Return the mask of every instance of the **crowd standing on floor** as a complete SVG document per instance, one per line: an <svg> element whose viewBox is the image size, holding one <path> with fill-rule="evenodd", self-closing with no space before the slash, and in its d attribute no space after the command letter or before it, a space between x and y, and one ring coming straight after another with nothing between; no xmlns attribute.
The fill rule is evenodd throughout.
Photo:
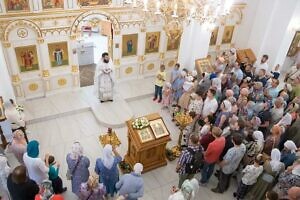
<svg viewBox="0 0 300 200"><path fill-rule="evenodd" d="M268 55L264 55L255 63L250 63L247 59L241 62L237 62L236 49L231 49L228 56L225 52L217 57L211 72L199 73L185 69L180 70L180 64L176 64L171 73L170 81L166 80L165 67L162 65L156 77L154 102L159 96L158 103L163 102L163 109L169 109L173 117L180 113L190 114L194 121L185 128L181 147L182 151L177 163L176 171L179 175L179 181L178 188L172 188L173 193L169 199L197 199L192 196L186 198L186 185L195 181L194 174L201 173L201 179L197 181L201 187L206 187L216 167L215 175L218 179L218 185L210 190L215 193L223 193L229 188L231 179L235 178L238 183L238 189L232 194L234 199L251 199L255 200L272 199L300 199L300 160L297 152L300 144L300 63L296 62L282 78L279 70L280 66L276 65L272 71L268 65ZM198 171L187 171L192 164ZM190 186L193 192L198 188Z"/></svg>
<svg viewBox="0 0 300 200"><path fill-rule="evenodd" d="M185 69L180 70L180 64L176 64L171 73L170 82L166 81L165 65L161 66L156 76L154 98L152 100L162 104L163 109L169 109L173 118L179 113L183 112L193 117L193 122L185 128L181 147L182 151L175 170L179 175L178 187L173 186L169 200L192 200L199 199L198 187L206 187L213 173L218 178L218 182L211 192L224 193L229 187L233 178L238 182L238 187L232 195L236 199L270 200L283 199L295 200L300 199L300 160L297 152L300 144L300 63L296 63L286 74L282 83L278 64L271 72L267 63L269 57L265 55L253 65L245 60L239 64L236 60L236 49L231 49L228 56L224 53L216 59L211 72L199 73ZM35 140L28 140L23 108L11 100L5 103L0 96L0 121L2 146L5 151L13 153L20 164L13 169L9 166L4 151L0 156L0 192L2 199L24 200L39 199L48 200L63 199L62 195L67 189L63 184L60 174L60 164L51 153L41 157L39 151L39 142ZM71 181L71 191L82 200L95 200L115 197L119 199L133 200L143 197L144 191L144 183L141 174L143 170L143 164L136 163L132 173L120 176L118 166L122 159L117 150L110 145L106 145L103 150L102 157L97 159L94 172L90 174L90 159L85 155L80 142L74 142L70 151L66 156L67 168L66 178ZM197 173L202 174L199 181L193 176Z"/></svg>
<svg viewBox="0 0 300 200"><path fill-rule="evenodd" d="M63 186L63 182L60 176L60 164L53 155L47 154L42 158L39 152L39 142L35 140L28 141L26 131L23 108L17 105L11 100L7 103L3 103L3 99L0 97L0 129L2 144L2 149L6 149L0 155L0 195L2 200L60 200L65 198L61 194L65 192L67 188ZM127 174L120 176L118 166L122 159L117 150L109 144L105 145L103 149L102 157L97 159L94 171L91 175L89 170L90 164L90 159L84 155L83 148L79 142L74 142L71 151L66 156L66 160L68 168L66 175L67 180L71 181L71 191L81 200L98 200L112 198L131 200L135 200L143 196L144 192L144 183L141 174L144 166L140 163L135 164L132 173ZM5 155L8 152L13 153L20 165L11 170Z"/></svg>

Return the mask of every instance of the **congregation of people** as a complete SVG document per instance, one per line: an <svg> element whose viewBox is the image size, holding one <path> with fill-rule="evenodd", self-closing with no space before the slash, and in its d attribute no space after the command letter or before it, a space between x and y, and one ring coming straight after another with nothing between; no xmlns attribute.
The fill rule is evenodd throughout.
<svg viewBox="0 0 300 200"><path fill-rule="evenodd" d="M200 187L207 187L210 180L213 175L217 176L218 182L210 191L221 194L227 191L233 181L237 182L237 189L232 195L233 199L273 200L282 199L296 200L300 198L300 160L298 152L300 144L300 63L295 63L284 76L280 74L279 65L275 66L273 71L268 64L268 55L263 55L261 59L253 64L247 61L237 62L236 49L230 49L229 54L225 53L217 57L210 72L191 71L180 68L180 64L175 64L168 82L164 64L155 76L155 88L153 100L161 104L163 109L169 110L175 125L179 125L175 118L180 113L188 114L193 120L184 130L184 136L181 142L181 154L177 161L176 170L179 176L178 186L171 188L170 200L192 200L201 199L201 195L198 191ZM60 163L53 154L40 155L40 145L38 141L28 139L23 107L18 105L12 99L6 102L0 97L0 127L3 152L0 156L0 190L2 199L24 200L39 199L48 200L63 199L63 193L70 189L80 200L95 200L113 198L132 200L142 198L144 194L144 182L142 176L143 166L140 162L135 164L131 173L120 175L118 165L123 159L114 146L108 145L104 146L101 158L97 159L92 174L90 170L90 159L84 154L84 150L80 142L74 142L70 151L66 156L67 174L61 174ZM12 153L20 164L12 169L9 164L6 156L8 152ZM62 175L71 182L71 188L64 187ZM200 179L196 179L195 174L200 174Z"/></svg>
<svg viewBox="0 0 300 200"><path fill-rule="evenodd" d="M24 118L23 108L17 105L11 100L7 103L0 98L1 102L0 111L1 121L0 127L2 144L2 152L0 156L0 195L2 200L60 200L64 199L63 193L67 191L67 188L63 186L63 181L61 177L60 164L53 155L47 153L43 158L40 154L40 143L36 140L32 140L28 141L27 136L28 131L26 129ZM94 172L90 173L89 169L90 165L90 159L84 153L82 145L78 142L74 142L69 154L66 155L67 171L65 178L71 182L71 191L81 200L98 200L112 198L134 200L143 196L144 192L144 183L141 174L144 166L140 163L136 163L133 168L133 172L120 176L118 166L122 159L117 150L109 144L105 145L102 153L102 157L97 159ZM19 165L12 169L9 164L6 155L8 153L12 153L18 161Z"/></svg>
<svg viewBox="0 0 300 200"><path fill-rule="evenodd" d="M215 193L225 193L234 179L238 185L236 190L232 195L232 199L251 199L255 200L272 199L300 199L300 161L298 152L300 145L300 63L295 63L283 77L280 73L278 64L271 70L271 66L268 66L268 55L263 55L261 59L254 63L250 63L248 59L238 62L235 48L217 57L211 71L201 72L194 70L181 69L179 63L172 69L170 80L166 78L165 66L162 65L156 76L154 101L162 104L163 109L169 109L173 117L180 113L188 114L194 121L185 128L181 147L182 151L177 163L176 171L179 175L178 187L172 188L172 194L168 200L185 199L202 199L194 195L199 187L206 187L213 173L219 181L211 191ZM197 173L201 173L200 180L194 179ZM189 170L192 165L198 169L193 171ZM176 125L180 124L174 120Z"/></svg>

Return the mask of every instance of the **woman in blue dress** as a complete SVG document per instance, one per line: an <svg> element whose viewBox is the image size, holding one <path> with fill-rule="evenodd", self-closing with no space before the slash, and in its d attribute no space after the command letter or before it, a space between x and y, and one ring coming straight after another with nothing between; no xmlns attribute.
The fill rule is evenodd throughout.
<svg viewBox="0 0 300 200"><path fill-rule="evenodd" d="M185 78L187 74L185 71L181 71L179 76L174 80L172 84L173 96L173 101L177 104L179 100L183 93L183 85L185 81Z"/></svg>
<svg viewBox="0 0 300 200"><path fill-rule="evenodd" d="M66 158L68 166L68 170L69 170L71 174L71 178L72 192L76 194L78 196L80 192L80 188L81 184L87 182L87 181L89 177L89 171L90 161L87 157L82 155L83 153L83 149L79 142L75 142L72 147L72 153L69 153Z"/></svg>
<svg viewBox="0 0 300 200"><path fill-rule="evenodd" d="M108 144L104 146L103 153L103 158L98 158L96 161L95 171L100 177L100 183L103 183L106 188L106 189L107 194L110 194L112 198L117 191L115 186L116 184L119 180L119 176L118 165L122 160L121 156L119 154L111 145ZM115 156L112 156L114 152Z"/></svg>

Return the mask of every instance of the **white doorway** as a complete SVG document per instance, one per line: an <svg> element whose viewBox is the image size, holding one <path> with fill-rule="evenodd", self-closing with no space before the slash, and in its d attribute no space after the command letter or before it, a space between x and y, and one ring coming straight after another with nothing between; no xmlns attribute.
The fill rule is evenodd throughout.
<svg viewBox="0 0 300 200"><path fill-rule="evenodd" d="M81 31L81 38L78 40L77 51L79 65L80 77L80 86L83 87L89 86L94 84L94 76L95 68L100 59L103 52L108 52L108 37L101 34L101 26L94 26L94 27L90 25L90 21L91 20L87 19L82 22Z"/></svg>

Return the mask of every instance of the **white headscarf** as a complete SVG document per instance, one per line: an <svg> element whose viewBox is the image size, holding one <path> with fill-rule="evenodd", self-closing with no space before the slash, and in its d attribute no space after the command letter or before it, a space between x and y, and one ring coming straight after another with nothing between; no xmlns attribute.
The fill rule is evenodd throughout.
<svg viewBox="0 0 300 200"><path fill-rule="evenodd" d="M223 101L223 102L225 110L228 112L230 112L232 107L232 105L230 101L226 100Z"/></svg>
<svg viewBox="0 0 300 200"><path fill-rule="evenodd" d="M77 160L81 155L82 157L83 152L83 148L79 142L74 142L76 143L73 143L72 147L71 158Z"/></svg>
<svg viewBox="0 0 300 200"><path fill-rule="evenodd" d="M276 148L272 150L271 153L271 159L270 164L273 172L274 171L279 172L281 168L282 164L280 161L281 155L280 151Z"/></svg>
<svg viewBox="0 0 300 200"><path fill-rule="evenodd" d="M111 169L113 165L114 161L114 159L112 149L112 145L108 144L107 143L104 147L103 152L103 156L102 160L103 164L106 168Z"/></svg>
<svg viewBox="0 0 300 200"><path fill-rule="evenodd" d="M142 174L141 173L143 170L143 165L140 163L136 163L134 166L134 173L138 174Z"/></svg>
<svg viewBox="0 0 300 200"><path fill-rule="evenodd" d="M288 140L284 143L284 147L285 147L293 153L295 153L297 149L297 147L293 141L292 140Z"/></svg>
<svg viewBox="0 0 300 200"><path fill-rule="evenodd" d="M262 150L264 146L264 136L262 132L260 131L254 131L253 133L253 137L254 136L256 141L260 148L260 150Z"/></svg>

